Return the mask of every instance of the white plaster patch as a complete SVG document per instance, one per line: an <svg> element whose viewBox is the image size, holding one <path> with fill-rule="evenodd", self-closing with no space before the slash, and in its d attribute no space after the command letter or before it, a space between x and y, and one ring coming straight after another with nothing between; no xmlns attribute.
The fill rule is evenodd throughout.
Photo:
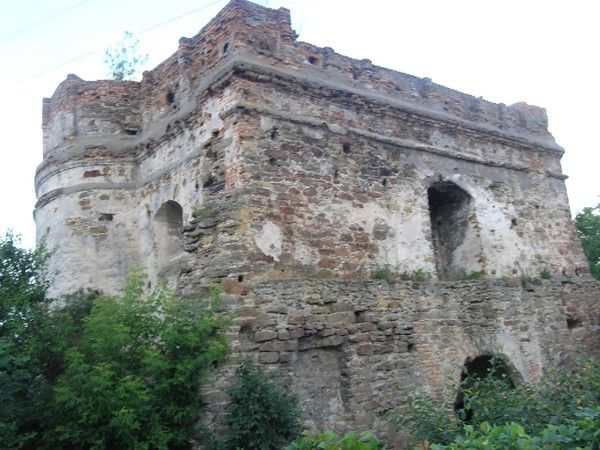
<svg viewBox="0 0 600 450"><path fill-rule="evenodd" d="M500 324L501 329L496 332L496 341L500 348L500 352L506 356L523 378L525 382L531 382L538 378L542 370L543 365L540 350L540 345L536 338L535 334L526 336L533 341L524 347L519 341L519 336L515 336L513 331L512 333Z"/></svg>
<svg viewBox="0 0 600 450"><path fill-rule="evenodd" d="M389 205L385 208L375 202L367 202L360 208L354 207L348 202L340 202L333 206L335 216L340 223L347 223L361 226L368 232L373 234L376 220L387 225L389 229L387 239L376 241L378 251L374 258L377 265L391 267L401 272L411 272L421 269L429 273L435 273L435 267L430 259L431 249L428 243L423 226L422 214L413 210L420 211L421 205L414 205L410 208L410 212L401 210L395 205ZM402 203L404 199L400 198L398 202ZM408 200L403 203L408 204Z"/></svg>
<svg viewBox="0 0 600 450"><path fill-rule="evenodd" d="M260 250L266 255L272 257L275 261L279 261L282 251L282 233L280 228L274 223L270 221L267 221L259 226L260 231L255 235L255 243Z"/></svg>

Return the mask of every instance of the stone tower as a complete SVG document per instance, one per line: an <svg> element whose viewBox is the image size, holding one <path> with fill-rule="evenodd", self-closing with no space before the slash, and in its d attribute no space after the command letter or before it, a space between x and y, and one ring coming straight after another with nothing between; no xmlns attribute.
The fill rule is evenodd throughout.
<svg viewBox="0 0 600 450"><path fill-rule="evenodd" d="M307 424L317 427L386 427L385 412L400 401L399 382L444 398L446 379L459 377L465 360L499 353L522 379L534 380L551 361L567 362L577 343L598 346L599 286L587 276L587 265L572 224L560 161L563 151L548 131L545 110L536 106L496 104L440 86L430 81L358 61L296 40L287 9L271 10L243 0L232 0L197 36L181 39L177 52L138 81L85 81L71 74L43 104L44 157L35 177L38 200L35 211L38 236L54 251L50 261L53 294L60 295L82 287L117 293L133 265L145 264L151 285L164 278L184 297L200 297L209 283L219 279L225 287L224 304L237 315L230 335L234 359L245 353L283 370L292 389L300 394ZM218 417L221 399L218 382L208 408ZM380 273L396 282L373 280Z"/></svg>

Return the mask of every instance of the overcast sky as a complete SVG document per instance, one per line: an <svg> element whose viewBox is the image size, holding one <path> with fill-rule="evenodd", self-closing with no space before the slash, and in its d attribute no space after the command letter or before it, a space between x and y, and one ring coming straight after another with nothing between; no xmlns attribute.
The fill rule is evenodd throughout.
<svg viewBox="0 0 600 450"><path fill-rule="evenodd" d="M301 40L320 46L333 47L337 52L359 59L368 58L375 64L422 77L428 77L437 83L496 102L508 104L522 101L547 108L551 132L566 151L562 162L573 212L600 202L600 155L597 135L600 88L598 8L595 1L509 0L387 0L256 0L271 7L283 6L291 10L293 26ZM0 234L9 228L22 235L24 245L32 246L35 238L32 210L35 202L33 183L34 172L42 157L41 113L42 97L49 97L69 72L88 80L106 78L107 74L102 61L104 49L119 39L125 30L139 32L140 48L149 55L147 68L152 68L176 50L179 37L193 35L226 4L226 0L0 0L0 80L3 87L0 105L0 199L1 203Z"/></svg>

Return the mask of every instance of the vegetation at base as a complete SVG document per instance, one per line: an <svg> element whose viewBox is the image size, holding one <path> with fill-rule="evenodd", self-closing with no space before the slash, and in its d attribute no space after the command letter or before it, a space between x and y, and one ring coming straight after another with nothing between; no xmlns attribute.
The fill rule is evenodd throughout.
<svg viewBox="0 0 600 450"><path fill-rule="evenodd" d="M32 252L18 247L18 239L9 234L0 239L0 445L5 448L19 448L30 442L36 437L40 419L39 404L47 395L49 389L48 382L55 364L54 358L57 351L54 346L62 347L59 336L55 334L52 324L46 317L46 286L40 273L45 257L43 251ZM53 344L47 347L52 353L46 354L40 343L44 341Z"/></svg>
<svg viewBox="0 0 600 450"><path fill-rule="evenodd" d="M271 379L264 374L262 369L250 360L244 360L238 367L236 371L237 383L228 389L229 401L226 411L225 422L228 428L228 434L222 439L212 441L207 448L233 450L239 449L254 450L279 450L299 435L300 429L298 400L296 396L285 392Z"/></svg>
<svg viewBox="0 0 600 450"><path fill-rule="evenodd" d="M581 241L584 253L588 260L590 265L590 272L596 279L600 279L600 205L584 208L583 211L576 215L574 222L577 233Z"/></svg>
<svg viewBox="0 0 600 450"><path fill-rule="evenodd" d="M63 448L102 449L107 448L166 449L189 448L199 420L200 406L197 396L198 388L205 383L214 364L224 359L227 349L223 334L227 321L214 316L219 289L214 287L206 302L194 302L177 299L163 286L148 296L143 293L145 278L139 270L133 273L121 297L96 297L80 294L64 299L65 307L51 307L42 274L45 257L43 250L31 251L20 249L14 237L9 235L0 240L0 449L36 448Z"/></svg>
<svg viewBox="0 0 600 450"><path fill-rule="evenodd" d="M200 403L196 397L198 388L207 381L211 367L226 357L227 347L222 332L225 323L216 318L213 313L218 296L218 288L214 287L207 303L185 301L175 298L167 288L160 287L148 296L144 295L145 278L139 271L132 274L122 297L104 297L95 300L90 313L84 320L80 342L66 353L67 366L55 387L51 406L59 420L51 428L53 441L64 445L85 448L187 448L200 414Z"/></svg>
<svg viewBox="0 0 600 450"><path fill-rule="evenodd" d="M464 407L455 413L434 402L427 394L414 395L407 404L397 410L393 416L398 428L408 431L420 448L443 449L484 449L560 449L591 448L600 444L600 361L586 359L580 362L579 371L573 372L556 370L547 372L536 385L526 384L513 385L512 380L499 375L494 366L484 378L466 378L461 392Z"/></svg>
<svg viewBox="0 0 600 450"><path fill-rule="evenodd" d="M453 441L447 445L433 444L428 448L432 450L462 450L466 449L479 450L548 450L583 449L592 450L597 449L600 442L600 406L593 409L583 409L579 411L574 419L567 418L564 424L558 426L554 425L549 425L536 435L529 435L523 426L513 422L493 426L486 422L481 423L477 428L471 425L465 425L460 435L457 435Z"/></svg>
<svg viewBox="0 0 600 450"><path fill-rule="evenodd" d="M371 432L366 432L359 434L353 432L349 432L342 436L329 431L321 434L315 435L305 432L303 437L291 443L285 450L377 450L386 448L376 436Z"/></svg>

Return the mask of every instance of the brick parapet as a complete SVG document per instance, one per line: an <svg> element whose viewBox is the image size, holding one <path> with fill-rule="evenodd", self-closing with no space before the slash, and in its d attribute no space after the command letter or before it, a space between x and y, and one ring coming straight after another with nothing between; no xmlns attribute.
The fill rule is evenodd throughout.
<svg viewBox="0 0 600 450"><path fill-rule="evenodd" d="M296 40L290 22L289 13L286 9L272 10L241 0L233 0L193 38L181 38L179 49L170 57L154 69L145 73L141 82L117 81L84 81L71 74L59 87L51 98L44 101L43 125L45 130L47 150L72 144L91 130L82 129L80 124L98 114L102 116L111 113L114 127L127 137L154 127L157 122L177 116L178 110L194 106L198 93L207 88L206 80L214 78L213 72L228 70L255 61L268 71L275 68L290 71L317 84L328 82L357 94L370 93L397 100L417 114L433 115L442 120L456 120L490 127L500 134L517 135L544 143L549 147L559 150L547 129L547 119L544 109L522 103L509 106L492 103L436 84L431 81L376 66L365 60L360 61L337 54L331 48L319 48ZM52 125L58 118L76 111L79 106L81 110L73 126L58 130ZM63 133L63 137L53 135Z"/></svg>

